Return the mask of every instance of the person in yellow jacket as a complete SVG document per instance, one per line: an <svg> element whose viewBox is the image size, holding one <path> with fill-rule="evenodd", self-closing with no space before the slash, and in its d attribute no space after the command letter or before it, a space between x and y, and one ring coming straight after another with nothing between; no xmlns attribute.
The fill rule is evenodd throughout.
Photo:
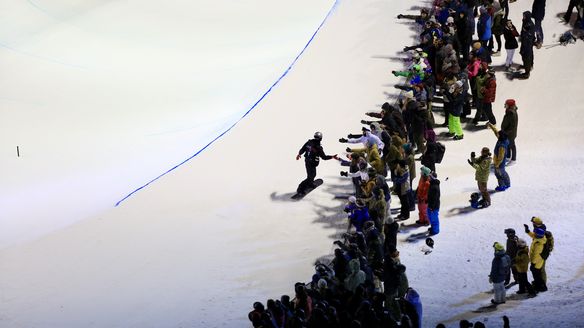
<svg viewBox="0 0 584 328"><path fill-rule="evenodd" d="M378 147L375 143L368 143L366 148L360 148L354 149L347 147L345 151L350 152L358 153L366 158L367 162L375 169L377 173L386 176L387 172L384 161L381 158Z"/></svg>
<svg viewBox="0 0 584 328"><path fill-rule="evenodd" d="M531 263L530 268L534 279L533 286L536 292L542 292L547 291L546 283L543 279L542 274L542 269L546 261L542 258L541 253L543 250L544 244L546 243L545 230L539 228L535 228L533 232L529 234L533 238L529 253L530 263Z"/></svg>
<svg viewBox="0 0 584 328"><path fill-rule="evenodd" d="M518 239L517 244L517 252L513 261L513 266L515 270L519 287L517 294L523 294L527 293L531 296L535 296L535 292L528 280L527 274L529 265L530 264L529 249L524 239Z"/></svg>

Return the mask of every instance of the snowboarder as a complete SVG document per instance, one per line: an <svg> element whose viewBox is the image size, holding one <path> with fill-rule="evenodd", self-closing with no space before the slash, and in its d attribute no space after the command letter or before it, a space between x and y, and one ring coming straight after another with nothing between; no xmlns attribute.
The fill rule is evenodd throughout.
<svg viewBox="0 0 584 328"><path fill-rule="evenodd" d="M494 293L494 297L491 301L494 305L505 303L505 277L507 273L510 269L511 261L509 257L505 252L504 246L496 241L493 246L495 252L491 267L491 272L489 276L489 282L493 284Z"/></svg>
<svg viewBox="0 0 584 328"><path fill-rule="evenodd" d="M311 190L317 187L315 183L316 172L316 168L319 164L321 157L323 160L338 159L337 155L326 155L321 144L322 138L323 136L321 132L316 132L313 139L308 140L300 149L295 160L299 160L304 153L305 165L307 174L307 178L300 183L297 189L297 194L302 197Z"/></svg>
<svg viewBox="0 0 584 328"><path fill-rule="evenodd" d="M481 156L476 159L474 151L471 153L471 157L468 162L475 170L475 179L482 196L482 200L478 204L482 204L482 208L485 208L491 205L491 201L489 193L487 189L487 185L488 179L490 173L491 155L490 151L488 147L483 147L481 151Z"/></svg>

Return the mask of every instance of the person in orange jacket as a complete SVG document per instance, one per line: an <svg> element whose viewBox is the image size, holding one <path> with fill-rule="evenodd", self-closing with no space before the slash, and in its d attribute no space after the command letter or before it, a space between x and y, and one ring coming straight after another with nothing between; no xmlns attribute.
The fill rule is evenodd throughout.
<svg viewBox="0 0 584 328"><path fill-rule="evenodd" d="M423 165L420 169L421 173L420 179L419 179L417 191L418 209L419 220L415 223L426 226L429 225L428 215L427 211L428 207L428 191L430 187L430 178L431 170Z"/></svg>

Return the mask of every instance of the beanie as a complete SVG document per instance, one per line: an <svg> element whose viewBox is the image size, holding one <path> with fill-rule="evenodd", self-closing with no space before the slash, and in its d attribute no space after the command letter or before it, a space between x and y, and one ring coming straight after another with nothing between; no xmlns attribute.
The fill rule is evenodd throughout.
<svg viewBox="0 0 584 328"><path fill-rule="evenodd" d="M352 203L356 203L356 197L354 196L350 196L348 199L349 202Z"/></svg>
<svg viewBox="0 0 584 328"><path fill-rule="evenodd" d="M420 170L425 177L426 175L426 177L430 175L431 171L431 169L427 167L423 166L420 169Z"/></svg>
<svg viewBox="0 0 584 328"><path fill-rule="evenodd" d="M403 95L408 99L412 99L414 98L414 94L413 91L412 92L411 90L407 92Z"/></svg>
<svg viewBox="0 0 584 328"><path fill-rule="evenodd" d="M498 242L495 242L493 245L493 246L496 252L497 251L504 251L504 246Z"/></svg>
<svg viewBox="0 0 584 328"><path fill-rule="evenodd" d="M544 237L545 233L545 230L541 228L535 228L534 231L535 235L537 238L541 238Z"/></svg>
<svg viewBox="0 0 584 328"><path fill-rule="evenodd" d="M535 217L532 217L531 222L534 223L534 224L539 226L543 224L543 220L542 222L541 218L537 217L533 216Z"/></svg>
<svg viewBox="0 0 584 328"><path fill-rule="evenodd" d="M515 107L516 105L516 103L514 99L507 99L505 102L505 107Z"/></svg>

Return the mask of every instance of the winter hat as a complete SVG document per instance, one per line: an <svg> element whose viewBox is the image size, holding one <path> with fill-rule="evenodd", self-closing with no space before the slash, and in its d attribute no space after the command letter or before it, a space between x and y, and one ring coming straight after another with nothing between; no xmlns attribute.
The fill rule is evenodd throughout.
<svg viewBox="0 0 584 328"><path fill-rule="evenodd" d="M411 150L411 145L410 143L406 143L402 145L402 147L406 153Z"/></svg>
<svg viewBox="0 0 584 328"><path fill-rule="evenodd" d="M523 239L518 239L517 243L518 247L523 247L527 246L527 244L525 240Z"/></svg>
<svg viewBox="0 0 584 328"><path fill-rule="evenodd" d="M545 233L545 230L541 228L535 228L534 231L535 235L537 238L541 238L544 237Z"/></svg>
<svg viewBox="0 0 584 328"><path fill-rule="evenodd" d="M478 42L474 42L472 48L475 50L479 50L481 47L481 43L477 41Z"/></svg>
<svg viewBox="0 0 584 328"><path fill-rule="evenodd" d="M488 147L483 147L481 151L481 154L487 154L489 156L491 155L490 151Z"/></svg>
<svg viewBox="0 0 584 328"><path fill-rule="evenodd" d="M507 108L516 107L516 103L514 99L507 99L505 102L505 107Z"/></svg>
<svg viewBox="0 0 584 328"><path fill-rule="evenodd" d="M356 203L356 197L354 196L349 196L348 201L353 204Z"/></svg>
<svg viewBox="0 0 584 328"><path fill-rule="evenodd" d="M532 217L531 222L534 223L534 224L539 226L543 224L543 220L542 222L541 218L537 217L533 216L535 217Z"/></svg>
<svg viewBox="0 0 584 328"><path fill-rule="evenodd" d="M505 250L503 245L498 242L496 242L493 244L493 248L496 250L494 251L503 251Z"/></svg>
<svg viewBox="0 0 584 328"><path fill-rule="evenodd" d="M508 228L504 230L504 233L507 235L514 235L516 234L515 230L511 228Z"/></svg>
<svg viewBox="0 0 584 328"><path fill-rule="evenodd" d="M451 16L449 16L446 21L447 25L449 23L454 23L454 18Z"/></svg>
<svg viewBox="0 0 584 328"><path fill-rule="evenodd" d="M430 175L431 171L431 169L427 167L423 166L420 169L420 170L425 177L426 175L426 177Z"/></svg>
<svg viewBox="0 0 584 328"><path fill-rule="evenodd" d="M365 132L370 132L370 130L366 127L362 127L362 131Z"/></svg>
<svg viewBox="0 0 584 328"><path fill-rule="evenodd" d="M413 91L409 90L411 91L406 92L404 95L406 99L413 99L414 97L414 95Z"/></svg>

